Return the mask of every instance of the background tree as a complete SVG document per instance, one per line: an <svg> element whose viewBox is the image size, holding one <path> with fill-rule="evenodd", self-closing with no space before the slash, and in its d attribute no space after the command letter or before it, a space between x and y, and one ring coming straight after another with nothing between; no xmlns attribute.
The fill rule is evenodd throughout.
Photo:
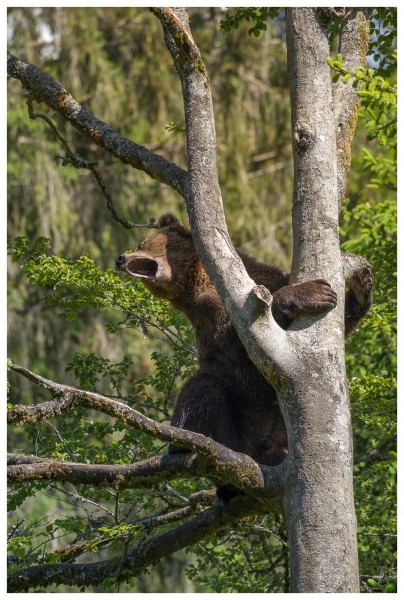
<svg viewBox="0 0 404 600"><path fill-rule="evenodd" d="M35 359L20 360L26 364L35 365L47 357L47 368L53 372L48 374L59 381L63 377L64 381L63 366L66 360L61 352L69 353L69 338L84 349L70 360L70 372L74 373L83 387L94 388L96 387L104 392L111 390L111 394L124 398L130 404L163 419L168 413L168 409L175 391L175 378L186 376L186 370L192 368L192 348L190 348L191 341L184 322L177 316L168 312L167 309L146 296L141 290L134 291L129 285L116 280L112 273L101 273L87 257L74 262L54 256L48 257L44 253L43 243L37 242L34 250L32 244L19 239L13 246L14 257L25 261L25 269L32 284L35 284L41 297L45 296L63 312L64 315L70 318L80 310L81 319L73 321L67 334L62 337L49 316L45 321L40 313L37 291L27 287L19 274L20 284L12 285L17 317L10 319L11 325L23 330L17 318L24 319L24 330L29 331L29 322L35 323L38 330L37 337L31 336L20 347L31 348ZM195 13L195 25L201 24L205 35L210 30L212 37L207 40L207 48L213 48L212 58L217 60L217 71L209 66L213 92L215 94L215 82L221 83L217 86L218 97L223 97L223 106L227 109L219 112L227 121L229 128L221 127L221 117L217 123L217 129L232 135L239 130L238 142L227 146L224 142L219 148L223 148L223 157L228 153L228 171L225 172L227 183L221 188L226 192L226 204L233 198L238 205L238 193L243 195L243 206L249 206L249 197L256 212L258 204L253 190L261 190L263 198L272 196L268 193L272 186L283 184L282 196L279 191L279 198L290 197L291 183L289 183L289 194L283 176L277 179L278 170L254 169L255 176L244 178L244 189L238 181L249 162L247 158L250 147L259 159L250 164L259 164L271 157L264 158L265 152L257 153L257 147L264 150L272 149L273 145L268 141L273 139L273 119L268 115L266 96L271 89L271 106L272 106L272 90L275 87L269 77L278 77L282 83L282 75L268 74L264 60L252 60L247 71L240 67L247 59L244 57L254 57L254 52L262 52L262 47L244 34L242 46L240 43L240 38L230 36L223 44L215 43L217 28L207 29L206 23L217 23L221 11L208 10ZM107 73L107 66L114 65L113 71L117 72L118 66L122 64L122 73L130 73L133 68L132 58L124 55L128 51L125 35L133 35L129 28L138 19L142 29L151 32L149 37L142 36L138 41L148 60L138 61L136 75L148 74L152 91L156 80L154 74L157 72L151 66L151 56L157 56L151 49L161 39L157 21L145 11L116 10L117 9L92 11L94 26L86 35L81 28L83 21L79 10L43 10L41 12L21 9L10 14L15 41L18 39L18 26L26 35L27 30L33 31L33 38L38 41L37 31L40 31L41 44L34 43L27 53L27 59L44 64L42 56L64 75L59 77L69 90L64 78L68 72L75 78L80 74L81 68L69 69L80 60L84 60L82 71L85 75L82 82L89 86L87 92L80 94L86 103L107 102L119 87L114 85L112 91L109 81L104 81L109 92L104 95L94 94L94 86L103 84L96 73ZM89 550L103 552L103 549L108 548L108 557L115 548L130 545L136 536L142 540L152 530L159 531L158 527L168 527L168 522L192 513L192 502L187 501L187 495L190 493L190 482L180 482L176 489L160 489L159 495L152 494L146 498L143 492L135 497L132 493L107 489L101 493L98 489L93 496L85 489L86 502L83 504L81 492L67 485L56 489L56 493L60 493L63 498L70 497L70 501L77 505L77 519L64 519L63 522L40 522L46 544L31 546L30 543L33 542L26 523L15 522L12 529L11 547L16 562L19 556L22 561L17 568L37 563L45 548L48 550L56 543L51 540L63 532L71 546L65 544L61 551L67 552L67 547L71 553L70 557ZM14 185L10 193L12 214L10 214L10 230L12 231L14 221L18 228L18 234L24 231L25 214L28 231L33 238L39 233L50 234L53 244L71 242L72 248L61 253L80 255L80 243L84 251L90 251L94 257L105 247L105 260L111 264L111 239L122 239L124 232L112 223L110 231L106 228L99 206L97 209L84 200L84 193L87 197L91 174L85 175L83 171L76 173L68 169L59 169L55 175L55 168L50 161L48 152L41 153L36 146L33 155L27 160L10 161L14 169L26 167L39 158L36 177L31 177L31 181L37 181L46 172L41 161L48 163L57 181L66 177L77 180L68 183L74 190L76 182L77 195L74 196L76 205L79 208L80 222L78 223L73 209L70 214L65 214L65 219L56 213L56 205L54 211L44 210L31 201L31 194L25 189L25 198L30 200L28 210L34 211L28 218L26 202L21 206L22 188ZM149 436L140 436L129 428L125 430L123 423L106 419L105 423L100 423L97 415L97 422L88 419L88 412L70 412L67 421L66 418L52 423L41 423L39 431L27 429L35 443L36 454L50 456L83 462L90 459L92 462L108 463L144 458L150 453L155 454L159 446L151 445ZM198 547L200 565L220 565L221 572L240 571L244 578L219 578L215 584L217 590L224 591L221 586L237 586L235 589L251 589L251 585L258 591L284 586L285 556L283 536L268 516L265 516L265 522L257 523L252 521L231 533L227 546L213 544L202 549ZM368 508L363 513L366 517L364 520L365 534L371 534L379 541L371 550L364 544L365 567L362 572L368 578L372 575L373 586L393 585L387 581L391 570L391 543L394 540L390 536L393 527L391 520L395 512L390 508L382 514L388 515L388 520L379 521L380 528L371 516L369 500L374 494L363 492L368 495L363 505ZM362 420L357 422L364 425L359 427L363 442L359 449L367 462L364 465L380 465L374 470L376 478L386 477L386 463L390 464L393 448L390 429L386 429L386 422L390 425L392 420L384 412L382 423L373 410L360 411ZM133 383L121 382L120 377L128 378L128 374L131 380L140 374L144 376L149 364L141 345L134 348L133 340L123 339L122 330L128 326L139 328L143 335L152 331L152 313L156 315L157 332L161 337L168 338L177 345L173 358L168 361L163 354L153 354L158 373L133 386ZM392 355L391 348L367 342L368 356L374 353L374 362L368 358L366 367L366 391L369 395L386 398L382 406L391 410L391 375L394 373L394 363L391 362ZM137 357L136 366L132 366L128 357L123 359L117 348L116 357L111 356L111 347L116 348L116 343L110 341L109 335L97 324L98 341L88 340L88 321L92 308L106 308L110 320L109 330L117 330L124 348L130 350L130 355ZM138 101L135 120L126 105L121 114L111 118L114 123L118 117L121 128L128 116L129 127L134 127L134 120L138 128L134 134L125 134L142 143L144 140L140 134L142 123L140 116L150 108L150 118L154 122L152 108L154 100L145 102L143 97L139 99L134 93L133 98ZM394 242L394 216L391 201L388 208L378 209L383 216L383 234L392 240L390 255L386 256L381 248L380 265L388 264L395 252L391 249ZM160 513L162 505L178 502L182 509L185 503L185 511L169 511L170 516L155 521L138 521L144 518L143 507L147 504L150 511L154 505ZM74 43L60 43L61 30L67 36L72 31L72 41L79 34L92 36L94 34L94 40L89 40L88 48L98 49L86 57L81 53L79 58ZM167 187L154 182L147 183L147 179L141 178L141 185L136 185L136 198L150 185L148 192L150 198L154 188L154 195L165 194L163 202L175 207L174 195L167 195ZM167 139L176 141L179 158L184 149L179 125L175 125L182 117L171 119L171 115L178 114L178 99L171 100L172 111L170 111L171 133L166 133ZM237 236L243 235L248 239L248 231L257 231L257 221L248 225L241 221L247 212L241 212L239 206L229 211L232 217L238 215L236 224L239 230L234 236L238 244L243 243ZM110 191L128 189L123 179L128 177L126 170L119 171L118 163L114 161L114 179L108 184ZM152 94L153 98L161 96L162 91L174 88L174 76L166 88L162 85L167 74L161 66L164 55L162 49L157 51L160 62L156 69L162 69L157 92ZM14 138L19 140L18 152L25 148L22 144L25 141L26 146L32 149L32 140L23 140L28 127L35 128L40 126L37 121L24 126L21 140L15 130L11 132ZM18 488L14 496L14 504L33 493L33 490L38 484L30 484ZM20 380L12 380L12 398L28 397L28 388L21 389ZM265 568L271 570L264 583L257 573L263 555L272 557L270 563L265 562ZM376 349L385 348L386 375L379 373ZM90 351L96 349L90 345L104 341L106 353L110 360L98 357ZM56 192L49 190L49 185L55 186L54 177L42 178L49 191L38 195L43 202L47 195L53 200ZM255 131L251 125L256 122L256 132L255 138L245 124L245 131L250 133L244 136L242 128L245 121L240 119L240 114L247 112L249 114L249 127ZM139 220L147 221L150 214L144 212L144 203L140 202L130 214L139 215ZM283 142L288 134L285 127L273 142L277 148L291 148ZM380 505L386 506L386 497L390 500L390 490L384 484L379 486ZM205 583L199 569L198 573L195 570L189 572L199 579L199 587L209 585L209 568L203 569L206 575ZM58 53L65 52L71 47L72 55L63 68L61 60L56 60ZM92 159L90 152L97 152L94 144L86 144L84 155L88 163ZM381 450L387 450L384 456L379 452L379 429L382 426L386 435L383 436L386 446L380 446ZM369 462L367 440L374 440L376 451ZM50 30L59 34L50 36L51 42L44 43L44 31L46 31L45 22ZM276 123L286 123L287 112L278 111ZM59 553L47 552L47 561L58 560L60 556L67 556ZM265 53L271 50L272 39L269 35L264 38ZM286 228L272 228L263 225L263 231L276 231L278 237ZM38 60L31 59L29 52L37 51L39 46L43 46ZM119 501L126 502L126 510L119 512L110 507L118 506ZM41 224L39 228L38 224L45 216L49 225L52 215L51 231ZM255 74L255 70L261 68L265 76L263 83ZM230 96L226 97L226 89L220 77L225 74ZM286 202L281 210L282 201L277 204L284 215L289 214ZM163 126L156 125L157 139L162 137ZM105 117L105 109L91 110L97 114L102 114L105 121L111 122ZM280 245L262 244L279 253ZM387 297L390 305L394 291L391 287L389 289L393 294L381 297L385 303ZM362 475L366 475L366 466L362 466L358 459L358 468ZM69 219L74 220L64 237L61 224L69 228ZM117 582L116 567L115 576L103 583L107 585ZM107 58L111 61L99 66L93 62ZM175 335L167 333L167 326L175 326ZM48 375L42 363L35 370ZM119 573L118 579L127 579L128 574L123 571ZM240 47L246 48L248 44L251 53L240 53ZM67 211L70 202L61 202L60 207ZM363 381L358 381L357 394L362 392ZM357 358L351 360L358 371L360 362ZM275 27L282 33L282 21L277 21ZM145 117L143 135L150 129ZM82 539L91 540L91 546L80 544ZM18 95L10 94L10 101L18 102ZM371 205L365 215L372 222ZM167 149L172 160L175 159L175 150ZM111 103L111 110L117 111L119 103ZM239 141L251 140L249 146L245 147ZM276 45L276 55L281 58L284 54L279 53L279 44ZM139 97L148 86L139 86ZM252 106L249 112L246 110L248 97ZM56 151L60 155L62 143L58 142ZM67 183L58 189L61 193L67 189ZM391 336L386 336L386 343L391 345ZM60 131L63 131L63 122L57 123ZM350 223L349 237L355 231ZM117 18L121 28L113 27ZM184 166L181 157L174 161ZM193 24L194 37L200 41ZM127 244L130 247L134 245L129 237ZM378 377L372 381L370 378L376 372ZM219 161L223 170L226 160ZM275 537L268 537L268 531L272 531ZM73 132L70 127L68 130L70 140ZM232 169L237 171L237 176L232 177ZM114 241L114 247L123 248L120 240L118 247ZM134 170L129 177L138 177ZM385 549L383 553L378 552L376 547ZM377 332L385 330L378 324ZM238 129L230 119L236 119ZM83 138L77 138L77 143L83 143ZM198 502L210 495L198 497ZM64 22L60 32L57 25ZM16 117L14 127L21 121ZM21 297L27 299L22 307ZM104 168L100 169L106 181ZM152 385L159 393L150 390ZM386 281L391 281L391 277L385 276ZM371 419L366 419L365 414L371 415ZM23 442L26 448L29 443L27 440ZM230 61L230 67L226 67L226 61ZM94 72L94 80L88 76ZM158 347L164 351L164 343ZM168 99L163 105L170 106ZM136 521L140 530L133 526ZM22 182L26 180L17 173ZM287 254L285 250L285 264L287 263ZM142 57L142 52L133 54ZM274 213L271 206L271 221ZM183 366L186 354L189 357ZM243 77L245 77L245 88L243 88ZM98 236L94 243L92 236ZM117 173L122 172L120 180ZM83 355L90 350L89 356ZM395 152L391 143L391 152ZM147 22L149 27L142 27ZM236 34L241 35L241 28ZM239 95L234 92L239 88ZM385 107L380 113L385 114ZM86 210L91 213L86 217ZM370 239L369 246L374 246ZM111 364L111 359L118 364ZM133 394L134 386L136 390L136 395ZM70 89L78 89L70 85ZM262 139L261 145L257 140ZM287 103L280 103L286 107ZM252 117L255 113L256 121ZM55 490L55 483L51 489ZM375 234L376 239L381 239ZM11 355L18 356L15 352ZM12 181L18 181L16 177Z"/></svg>

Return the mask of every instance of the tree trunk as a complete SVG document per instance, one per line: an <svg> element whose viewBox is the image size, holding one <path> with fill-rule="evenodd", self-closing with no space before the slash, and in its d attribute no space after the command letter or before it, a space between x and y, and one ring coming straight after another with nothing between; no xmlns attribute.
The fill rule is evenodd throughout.
<svg viewBox="0 0 404 600"><path fill-rule="evenodd" d="M288 59L292 108L292 127L295 167L295 187L293 211L294 251L292 274L294 281L321 277L329 281L339 298L338 306L325 317L314 321L307 330L307 320L294 322L293 328L296 332L296 346L301 359L286 394L282 393L289 447L288 472L283 501L290 546L291 592L358 592L359 588L355 509L353 496L351 423L344 362L344 280L338 233L337 152L330 71L326 61L329 51L327 36L314 8L300 8L287 10Z"/></svg>

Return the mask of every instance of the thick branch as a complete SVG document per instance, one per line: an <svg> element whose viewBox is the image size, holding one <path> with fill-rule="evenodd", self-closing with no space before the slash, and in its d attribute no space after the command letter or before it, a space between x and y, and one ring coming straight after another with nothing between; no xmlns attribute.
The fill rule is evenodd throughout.
<svg viewBox="0 0 404 600"><path fill-rule="evenodd" d="M177 453L153 457L134 464L88 464L56 460L33 456L27 456L15 454L9 454L7 458L7 475L9 483L20 483L26 481L58 481L104 487L108 486L117 490L126 489L137 489L152 486L165 481L182 478L206 477L212 480L217 484L223 481L222 466L220 462L207 461L204 457L189 453ZM251 487L247 489L250 494L271 499L279 497L281 492L281 475L283 471L282 467L272 468L262 466L264 483L257 488Z"/></svg>
<svg viewBox="0 0 404 600"><path fill-rule="evenodd" d="M9 409L9 423L19 424L41 420L56 415L80 405L87 406L119 419L131 426L164 441L174 443L199 454L198 462L199 468L203 465L204 473L215 479L231 484L240 489L259 495L264 492L266 480L270 488L280 485L283 472L283 467L261 467L250 457L233 451L203 435L157 422L151 419L122 403L100 394L57 383L39 376L25 368L9 363L10 368L56 395L53 400L35 405L25 406L19 405ZM52 477L56 479L59 466L49 470L48 462L42 469L41 473L52 472ZM31 470L26 466L27 473L35 473L36 466ZM73 468L70 463L65 463L69 465L66 469ZM194 465L187 468L192 472ZM176 464L174 458L171 464ZM186 462L184 458L183 468ZM279 487L275 495L279 493Z"/></svg>
<svg viewBox="0 0 404 600"><path fill-rule="evenodd" d="M355 131L360 104L360 100L350 82L345 85L341 79L333 85L333 95L335 111L335 123L337 138L338 164L338 191L339 203L341 204L344 198L347 175L351 164L351 142ZM354 72L357 67L366 65L366 57L369 39L369 21L367 10L363 8L353 8L348 10L342 22L338 52L342 54L344 67L349 71Z"/></svg>
<svg viewBox="0 0 404 600"><path fill-rule="evenodd" d="M295 182L293 212L293 254L292 277L299 280L321 276L325 278L339 295L345 287L341 276L338 282L339 264L338 207L336 201L337 185L336 143L330 73L326 60L329 50L326 30L322 26L319 17L309 9L287 9L288 63L292 116L292 128L294 159L294 176ZM307 31L299 30L300 22L306 18L313 30L309 39ZM337 262L330 263L330 256ZM317 48L320 40L322 48Z"/></svg>
<svg viewBox="0 0 404 600"><path fill-rule="evenodd" d="M180 77L183 91L187 141L187 152L189 172L189 194L187 200L188 215L198 253L221 295L228 295L226 291L226 275L230 270L238 278L247 276L241 260L234 249L227 232L217 171L215 127L209 79L198 48L193 40L189 27L186 9L157 8L152 10L162 23L166 42ZM251 289L253 282L247 277L247 290Z"/></svg>
<svg viewBox="0 0 404 600"><path fill-rule="evenodd" d="M185 197L188 177L186 171L142 146L135 143L122 136L113 129L87 111L72 97L70 93L48 75L35 66L24 62L11 54L7 52L7 66L8 74L14 78L18 79L36 101L45 103L73 125L76 129L126 164L130 165L144 172L153 178L168 185Z"/></svg>
<svg viewBox="0 0 404 600"><path fill-rule="evenodd" d="M39 586L44 587L53 584L63 584L83 586L97 585L101 581L109 577L118 577L125 570L129 570L129 577L141 575L150 565L155 564L162 558L199 541L212 534L227 529L240 519L261 512L261 506L259 502L243 497L236 497L228 505L224 506L219 503L200 513L187 522L164 534L154 537L143 543L138 544L123 557L118 557L110 560L84 564L74 564L68 563L34 566L11 574L8 580L8 592L23 592ZM127 571L121 579L129 578Z"/></svg>
<svg viewBox="0 0 404 600"><path fill-rule="evenodd" d="M212 475L211 471L202 458L195 454L185 453L153 457L135 464L88 464L47 459L46 458L16 455L9 455L8 460L7 478L10 483L20 483L26 481L58 481L104 487L108 486L118 490L130 488L134 489L151 486L163 482L182 477L203 477Z"/></svg>
<svg viewBox="0 0 404 600"><path fill-rule="evenodd" d="M274 321L271 311L272 298L268 290L262 289L249 277L239 256L232 245L226 225L217 168L215 124L209 78L199 50L190 33L187 11L182 8L154 8L153 11L162 23L166 42L171 54L182 84L187 140L187 149L189 180L189 192L186 199L189 219L195 245L200 258L228 311L240 337L250 357L277 389L282 381L278 374L285 375L285 370L292 363L286 357L294 354L286 333Z"/></svg>

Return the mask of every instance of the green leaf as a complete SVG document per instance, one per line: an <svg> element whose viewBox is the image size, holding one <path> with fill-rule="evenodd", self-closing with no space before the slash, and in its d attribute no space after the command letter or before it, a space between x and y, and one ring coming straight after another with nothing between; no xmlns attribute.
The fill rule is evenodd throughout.
<svg viewBox="0 0 404 600"><path fill-rule="evenodd" d="M376 589L382 590L383 588L383 586L381 585L373 579L369 578L367 581L368 585L373 588Z"/></svg>

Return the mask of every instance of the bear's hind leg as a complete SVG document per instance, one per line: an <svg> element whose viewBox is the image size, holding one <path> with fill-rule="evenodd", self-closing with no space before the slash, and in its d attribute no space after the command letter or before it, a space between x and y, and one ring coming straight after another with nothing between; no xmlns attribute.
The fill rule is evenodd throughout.
<svg viewBox="0 0 404 600"><path fill-rule="evenodd" d="M227 391L220 379L210 375L201 373L196 375L186 382L179 395L172 419L171 424L177 427L205 435L231 449L242 452L243 448L242 437L239 433L234 418L234 409L229 404ZM185 451L179 446L171 445L169 449L170 453Z"/></svg>

